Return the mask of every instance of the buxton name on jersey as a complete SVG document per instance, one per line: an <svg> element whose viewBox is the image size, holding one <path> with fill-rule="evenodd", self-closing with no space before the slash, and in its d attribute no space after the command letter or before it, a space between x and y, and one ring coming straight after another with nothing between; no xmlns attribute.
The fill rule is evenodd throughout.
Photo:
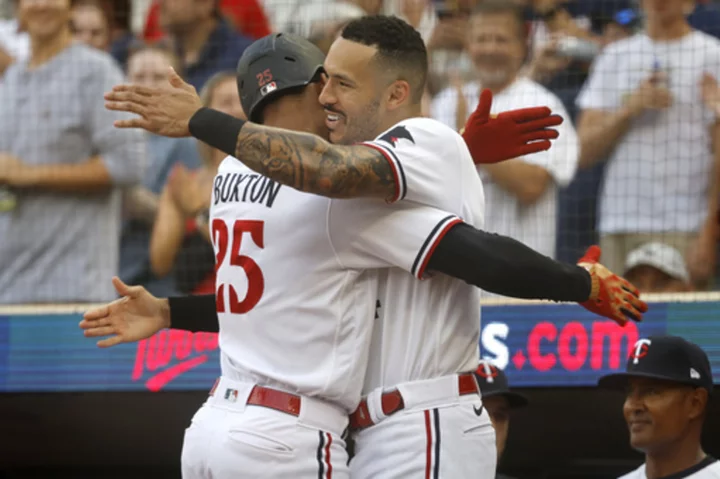
<svg viewBox="0 0 720 479"><path fill-rule="evenodd" d="M220 202L244 202L259 203L271 209L281 189L282 185L264 176L254 173L229 173L219 174L215 177L213 191L213 204L217 205Z"/></svg>

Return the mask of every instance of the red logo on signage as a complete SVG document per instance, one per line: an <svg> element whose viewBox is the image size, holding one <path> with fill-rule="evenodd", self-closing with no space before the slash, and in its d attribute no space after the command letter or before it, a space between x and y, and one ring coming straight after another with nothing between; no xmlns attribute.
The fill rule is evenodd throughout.
<svg viewBox="0 0 720 479"><path fill-rule="evenodd" d="M132 373L132 381L141 380L148 372L152 375L144 382L147 389L154 392L162 390L168 383L189 371L206 362L208 358L208 353L218 349L218 335L214 333L192 333L187 331L170 329L161 331L147 340L141 340L138 344L134 367Z"/></svg>

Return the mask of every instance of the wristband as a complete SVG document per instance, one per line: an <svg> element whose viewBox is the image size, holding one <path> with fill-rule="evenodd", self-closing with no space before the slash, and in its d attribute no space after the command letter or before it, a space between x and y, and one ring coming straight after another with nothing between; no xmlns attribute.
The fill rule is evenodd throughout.
<svg viewBox="0 0 720 479"><path fill-rule="evenodd" d="M168 303L170 312L171 328L197 332L219 332L219 328L216 310L216 303L214 293L209 295L197 295L173 297L168 297Z"/></svg>
<svg viewBox="0 0 720 479"><path fill-rule="evenodd" d="M208 108L201 108L190 118L189 125L190 134L197 139L231 156L235 156L236 152L238 137L243 126L247 122L227 114Z"/></svg>

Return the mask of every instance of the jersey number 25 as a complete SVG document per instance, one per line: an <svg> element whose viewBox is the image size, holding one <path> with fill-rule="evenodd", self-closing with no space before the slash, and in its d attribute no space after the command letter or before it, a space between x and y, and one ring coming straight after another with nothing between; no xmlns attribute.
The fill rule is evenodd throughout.
<svg viewBox="0 0 720 479"><path fill-rule="evenodd" d="M231 284L217 283L216 288L216 304L217 312L225 312L225 295L228 295L229 312L236 314L245 314L255 307L262 297L264 290L264 276L258 264L251 258L240 253L244 234L249 233L252 241L260 248L264 248L264 222L253 220L236 220L232 227L232 246L229 257L229 265L243 268L247 278L247 290L244 299L240 300L235 287ZM216 247L216 270L222 265L228 255L229 235L228 224L220 219L214 219L212 223L212 237Z"/></svg>

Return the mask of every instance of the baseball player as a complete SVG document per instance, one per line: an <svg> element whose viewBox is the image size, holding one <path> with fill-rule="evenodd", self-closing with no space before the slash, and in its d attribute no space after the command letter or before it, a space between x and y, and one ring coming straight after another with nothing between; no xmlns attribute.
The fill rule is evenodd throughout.
<svg viewBox="0 0 720 479"><path fill-rule="evenodd" d="M700 347L678 336L656 336L637 340L626 366L626 372L604 376L599 381L600 387L625 390L626 394L623 410L630 434L630 443L633 448L645 454L645 463L619 479L659 479L663 478L720 479L720 462L703 451L701 444L701 434L704 421L707 415L709 398L713 389L712 371L708 357Z"/></svg>
<svg viewBox="0 0 720 479"><path fill-rule="evenodd" d="M528 402L526 397L518 393L510 391L507 378L503 370L494 365L490 360L481 359L475 373L481 393L483 405L488 413L496 434L496 440L497 458L499 462L503 454L506 444L508 434L510 415L512 410L527 406ZM512 479L511 477L503 475L497 475L495 479Z"/></svg>
<svg viewBox="0 0 720 479"><path fill-rule="evenodd" d="M455 312L434 314L444 308L462 310L466 308L477 314L479 302L468 285L441 276L425 283L427 290L412 291L402 282L412 278L406 273L395 278L390 273L380 278L380 290L394 301L381 301L381 309L392 312L393 321L381 321L384 331L374 338L381 361L366 379L366 389L377 396L377 402L363 401L353 419L358 449L354 464L364 455L368 460L352 470L357 477L378 475L404 476L422 473L446 477L468 477L485 467L485 477L493 477L495 460L494 435L486 415L478 417L471 406L480 407L475 382L465 362L477 362L478 321L455 321ZM235 152L236 143L243 143L243 161L258 161L262 143L273 147L264 153L275 156L267 176L275 174L301 190L307 178L311 190L318 187L338 196L343 194L339 186L348 188L346 196L375 195L387 190L387 180L399 179L391 184L401 190L413 181L400 179L406 172L382 172L384 168L405 168L390 149L405 140L412 144L427 139L421 134L413 135L411 121L387 132L385 142L370 146L336 147L311 136L249 125L249 138L243 138L244 124L234 123L210 110L199 111L191 88L174 78L175 90L162 92L123 85L107 96L109 108L134 111L143 118L118 126L143 128L170 136L187 135L190 128L196 137L230 152ZM597 253L593 252L583 264L592 271L566 267L538 255L512 240L482 233L463 223L448 225L441 221L437 223L436 235L427 240L426 250L413 257L408 270L419 276L427 269L459 277L475 285L498 283L495 289L513 290L514 294L523 297L535 297L539 289L552 289L522 280L520 285L503 280L523 278L530 274L551 274L576 292L578 302L604 295L606 308L600 313L626 321L622 308L637 319L645 307L632 293L632 287L597 265ZM366 234L385 236L387 232L375 227L375 220L368 222L368 205L383 205L376 200L332 203L342 212L342 228L329 230L330 235L353 242L350 237ZM414 152L422 164L424 149L452 160L459 157L453 177L472 182L477 175L465 171L470 158L460 137L453 132L441 131L450 138L442 152L432 151L432 142L422 141L422 148ZM475 457L483 444L488 456L468 468L452 463L452 452L472 450ZM91 335L119 332L104 311L91 315L90 322L100 319L107 323ZM416 351L404 358L392 358L384 350L386 339L394 339L395 353L401 356L409 343ZM416 352L425 355L420 346L424 340L429 343L430 355L418 361L416 371L406 370ZM323 161L341 168L336 174L319 179L315 177ZM137 328L131 333L126 329L112 339L112 344L140 338ZM473 218L474 207L462 200L451 208ZM337 257L346 264L357 265L359 256L340 250ZM474 251L481 260L474 262L455 254L458 249ZM421 308L416 315L398 314L405 304ZM447 346L455 351L447 361L438 362L437 358ZM436 125L430 123L419 131L431 138ZM628 289L618 295L608 289L611 282ZM386 365L397 367L390 375L408 379L384 378ZM385 207L394 216L396 208L404 203L417 207L414 203L408 201ZM371 433L377 435L381 450L373 450ZM419 337L407 342L407 332L416 329ZM600 312L597 302L585 302L587 308ZM466 136L481 127L470 122ZM169 325L169 314L159 320L165 326ZM399 413L383 422L377 412L386 416ZM412 295L424 302L420 305L413 305ZM475 434L462 434L469 424ZM410 327L409 322L413 318L418 321L417 328ZM172 303L165 302L158 309L172 308ZM452 339L459 339L459 348L452 348ZM396 443L383 438L389 434L396 437ZM372 381L398 386L389 389ZM569 280L561 270L577 277ZM399 105L406 102L411 101L406 94ZM369 17L386 22L388 17ZM453 370L445 375L437 369ZM440 419L439 405L445 406ZM358 120L359 128L369 126ZM335 185L335 180L343 180L343 185ZM441 464L440 457L444 454L448 457ZM347 163L357 162L360 169ZM339 205L351 205L344 210Z"/></svg>
<svg viewBox="0 0 720 479"><path fill-rule="evenodd" d="M363 273L362 269L395 266L411 271L416 257L431 257L429 246L439 237L437 227L452 223L449 213L407 203L390 207L382 202L337 203L319 196L302 193L258 175L231 158L222 163L214 184L210 221L217 259L217 292L213 307L219 318L222 375L204 406L198 411L186 433L182 461L184 477L267 477L269 471L274 477L347 477L347 460L342 433L360 398L361 381L366 369L369 336L377 295L377 276ZM244 55L238 69L245 72L239 83L252 81L255 88L243 98L245 109L254 118L276 126L324 133L324 115L317 100L322 84L320 78L323 54L299 38L277 34L255 43ZM352 209L360 234L345 236L344 223ZM127 287L116 279L117 291L131 299L142 289ZM267 78L268 71L284 68L283 78ZM397 237L395 246L372 230ZM129 305L127 299L108 308ZM317 113L309 118L305 111Z"/></svg>

